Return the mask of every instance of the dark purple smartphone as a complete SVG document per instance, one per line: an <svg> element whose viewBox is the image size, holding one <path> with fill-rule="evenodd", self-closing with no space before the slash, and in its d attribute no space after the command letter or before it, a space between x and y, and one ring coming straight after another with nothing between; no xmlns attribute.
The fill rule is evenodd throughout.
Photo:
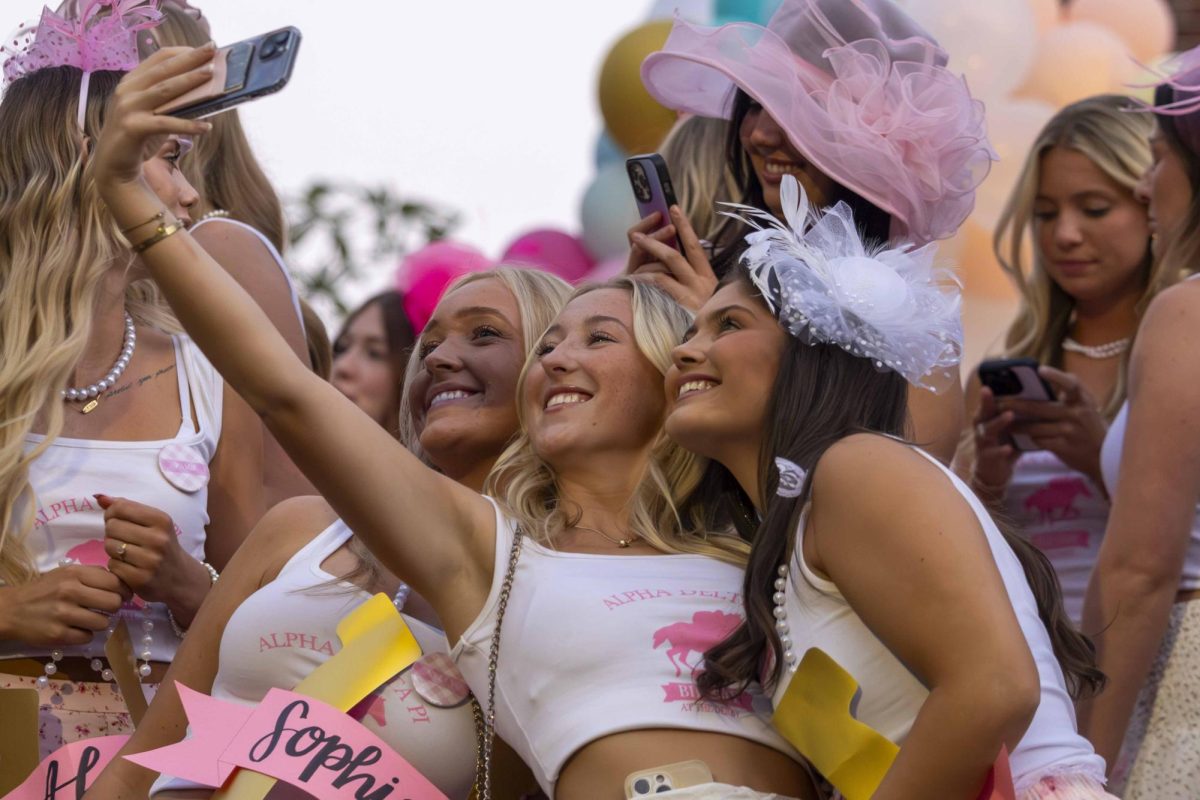
<svg viewBox="0 0 1200 800"><path fill-rule="evenodd" d="M639 217L643 219L655 212L660 212L663 226L670 224L669 208L677 202L667 167L663 158L657 154L631 156L625 163L638 210ZM669 243L682 251L677 238L673 238Z"/></svg>
<svg viewBox="0 0 1200 800"><path fill-rule="evenodd" d="M1030 358L986 360L979 367L978 372L981 383L990 389L996 397L1011 397L1042 402L1053 402L1056 398L1053 389L1038 373L1039 362ZM1024 452L1042 449L1028 436L1023 434L1014 434L1011 438L1015 449Z"/></svg>

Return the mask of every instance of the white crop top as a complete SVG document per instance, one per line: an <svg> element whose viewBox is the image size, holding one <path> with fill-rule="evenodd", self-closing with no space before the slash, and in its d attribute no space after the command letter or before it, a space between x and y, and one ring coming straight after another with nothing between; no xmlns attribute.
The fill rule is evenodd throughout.
<svg viewBox="0 0 1200 800"><path fill-rule="evenodd" d="M1109 428L1102 447L1101 456L1101 471L1111 497L1116 493L1123 451L1123 446L1128 420L1129 402L1125 401ZM1180 579L1179 591L1187 591L1200 589L1200 505L1198 505L1192 524L1192 528Z"/></svg>
<svg viewBox="0 0 1200 800"><path fill-rule="evenodd" d="M325 572L320 565L352 536L351 530L339 519L302 548L286 564L275 579L247 598L230 617L221 638L219 667L211 693L213 697L246 705L258 704L271 688L291 689L342 648L335 629L340 620L372 595ZM461 677L454 671L431 683L423 678L441 666L430 654L445 654L449 648L442 632L406 614L404 618L425 654L415 667L399 674L360 703L351 713L453 800L466 797L474 779L475 738L472 708ZM155 784L153 792L200 787L182 779L163 776ZM461 691L447 690L457 683Z"/></svg>
<svg viewBox="0 0 1200 800"><path fill-rule="evenodd" d="M901 746L929 692L864 623L832 582L815 574L803 560L802 537L807 514L803 514L798 527L795 554L786 589L786 608L795 652L799 655L811 648L820 648L855 678L861 690L855 717ZM1041 687L1041 702L1029 727L1009 759L1018 795L1046 775L1086 774L1103 783L1105 763L1077 732L1074 707L1022 567L982 504L956 476L927 454L914 448L942 471L971 506L988 541L1021 628L1036 661ZM775 690L775 702L781 701L790 679L786 672Z"/></svg>
<svg viewBox="0 0 1200 800"><path fill-rule="evenodd" d="M292 304L302 331L304 330L304 321L300 306L299 295L294 281L282 256L271 241L259 230L238 220L222 216L213 216L202 219L190 228L191 233L204 225L223 224L234 225L251 233L264 245L284 276L291 296Z"/></svg>
<svg viewBox="0 0 1200 800"><path fill-rule="evenodd" d="M1069 467L1048 450L1024 453L1016 462L1004 503L1004 512L1019 528L1022 535L1043 552L1052 563L1061 585L1065 609L1076 626L1081 622L1084 596L1097 557L1109 515L1110 505L1102 490L1083 474Z"/></svg>
<svg viewBox="0 0 1200 800"><path fill-rule="evenodd" d="M182 549L197 560L203 560L208 514L208 488L179 479L178 465L187 459L165 458L181 451L208 464L216 452L222 425L223 379L189 339L180 335L173 338L179 395L181 400L181 424L174 438L154 441L111 441L58 437L30 466L29 477L36 506L34 525L27 541L39 573L55 570L65 558L87 565L106 566L109 559L103 548L104 514L93 495L100 493L127 498L167 512L174 521ZM154 661L170 662L180 643L167 619L165 603L144 604L137 598L120 613L128 619L130 634L138 641L143 634L141 620L153 621L151 652ZM15 641L0 641L0 659L23 657L45 658L51 650ZM99 635L86 645L58 647L68 656L103 657L106 637ZM25 441L25 453L45 440L43 435L30 434ZM198 429L193 428L193 408Z"/></svg>
<svg viewBox="0 0 1200 800"><path fill-rule="evenodd" d="M670 728L728 734L763 744L797 758L794 750L770 727L770 703L757 688L725 705L701 700L693 679L707 649L727 637L743 620L743 569L699 555L611 556L553 551L525 537L503 625L495 694L497 731L533 771L543 790L551 797L562 766L578 749L606 735L649 728ZM482 702L487 703L488 656L500 592L514 535L514 523L497 508L495 565L492 589L479 616L467 629L452 652L464 676Z"/></svg>

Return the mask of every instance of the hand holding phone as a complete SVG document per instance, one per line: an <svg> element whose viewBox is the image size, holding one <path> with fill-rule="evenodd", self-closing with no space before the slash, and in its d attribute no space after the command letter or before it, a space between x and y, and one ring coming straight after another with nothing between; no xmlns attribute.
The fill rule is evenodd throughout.
<svg viewBox="0 0 1200 800"><path fill-rule="evenodd" d="M208 82L156 109L156 113L191 119L208 117L266 95L279 91L289 82L293 70L301 38L299 30L293 27L287 27L245 40L219 49L213 59L214 70L212 78Z"/></svg>
<svg viewBox="0 0 1200 800"><path fill-rule="evenodd" d="M625 163L640 218L645 219L656 212L660 214L661 228L671 223L669 208L678 204L665 160L658 154L632 156ZM678 238L674 237L667 243L680 250Z"/></svg>
<svg viewBox="0 0 1200 800"><path fill-rule="evenodd" d="M988 388L997 399L1010 398L1040 403L1055 401L1054 389L1040 376L1038 361L1028 358L987 360L980 365L978 372L982 385ZM1027 452L1042 449L1029 434L1015 432L1010 434L1011 443L1018 451ZM1020 423L1023 419L1019 414L1015 421Z"/></svg>

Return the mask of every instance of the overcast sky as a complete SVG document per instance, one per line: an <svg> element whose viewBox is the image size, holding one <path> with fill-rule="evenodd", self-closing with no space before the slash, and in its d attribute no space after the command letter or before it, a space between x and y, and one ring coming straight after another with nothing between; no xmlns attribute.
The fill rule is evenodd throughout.
<svg viewBox="0 0 1200 800"><path fill-rule="evenodd" d="M593 176L593 145L602 125L594 92L599 66L610 45L626 30L641 23L651 6L650 0L544 0L436 2L374 0L332 3L309 0L200 0L219 44L227 43L288 24L302 30L303 43L291 85L281 93L249 105L242 112L258 154L280 190L294 190L316 177L342 177L364 182L386 181L397 191L461 211L463 224L455 236L495 256L513 236L530 227L549 225L577 231L579 199ZM15 0L0 0L0 6L11 8Z"/></svg>

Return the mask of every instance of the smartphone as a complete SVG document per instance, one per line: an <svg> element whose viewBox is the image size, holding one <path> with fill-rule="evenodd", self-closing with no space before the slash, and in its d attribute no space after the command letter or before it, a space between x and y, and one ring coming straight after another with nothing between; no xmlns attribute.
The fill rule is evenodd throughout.
<svg viewBox="0 0 1200 800"><path fill-rule="evenodd" d="M294 27L286 27L221 48L216 53L213 60L214 72L211 79L199 87L156 109L156 113L192 119L208 117L258 98L281 90L290 80L301 39L300 31Z"/></svg>
<svg viewBox="0 0 1200 800"><path fill-rule="evenodd" d="M1038 373L1039 363L1034 359L1026 358L988 360L979 365L978 373L981 383L990 389L996 397L1013 397L1025 400L1050 402L1056 399L1053 389ZM1028 435L1016 434L1011 437L1013 445L1016 449L1025 452L1041 449Z"/></svg>
<svg viewBox="0 0 1200 800"><path fill-rule="evenodd" d="M663 226L670 224L669 208L677 202L665 160L659 154L635 155L625 162L635 200L637 205L639 218L644 218L655 212L660 212ZM669 243L675 247L681 249L675 237Z"/></svg>
<svg viewBox="0 0 1200 800"><path fill-rule="evenodd" d="M628 800L671 791L677 789L691 787L713 782L711 771L703 761L691 760L667 765L652 769L632 773L625 779L625 795Z"/></svg>

